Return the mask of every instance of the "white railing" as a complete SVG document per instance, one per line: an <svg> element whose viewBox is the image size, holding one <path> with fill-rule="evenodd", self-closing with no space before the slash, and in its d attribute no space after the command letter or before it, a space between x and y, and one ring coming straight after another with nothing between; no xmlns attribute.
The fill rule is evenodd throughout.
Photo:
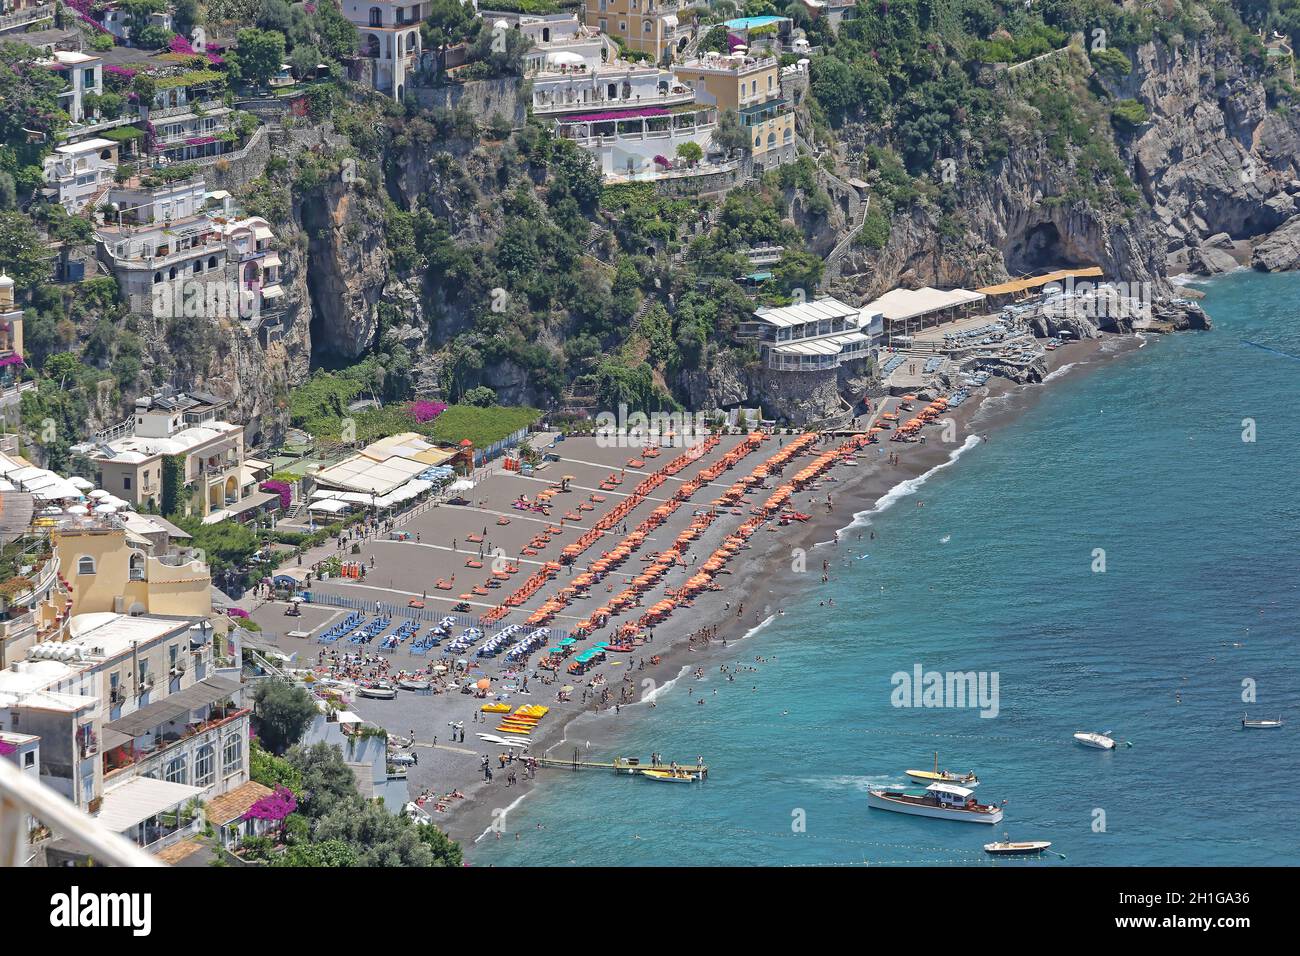
<svg viewBox="0 0 1300 956"><path fill-rule="evenodd" d="M0 867L24 866L29 856L27 841L28 816L34 817L93 856L97 863L114 866L155 867L164 865L120 835L108 830L55 791L27 775L9 760L0 759Z"/></svg>

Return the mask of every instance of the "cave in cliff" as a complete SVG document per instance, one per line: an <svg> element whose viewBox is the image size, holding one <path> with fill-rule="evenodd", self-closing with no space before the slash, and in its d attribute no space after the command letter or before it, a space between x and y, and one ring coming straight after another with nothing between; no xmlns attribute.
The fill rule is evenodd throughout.
<svg viewBox="0 0 1300 956"><path fill-rule="evenodd" d="M1091 263L1081 263L1070 253L1055 224L1051 222L1040 222L1019 235L1010 237L1003 254L1007 272L1012 275L1026 275Z"/></svg>

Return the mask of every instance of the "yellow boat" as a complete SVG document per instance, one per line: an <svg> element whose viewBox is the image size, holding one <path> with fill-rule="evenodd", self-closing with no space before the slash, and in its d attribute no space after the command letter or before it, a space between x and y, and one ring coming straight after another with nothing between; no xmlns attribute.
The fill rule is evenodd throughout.
<svg viewBox="0 0 1300 956"><path fill-rule="evenodd" d="M677 771L657 769L648 769L641 772L643 776L658 780L669 782L686 783L693 782L694 776L689 772L682 770Z"/></svg>
<svg viewBox="0 0 1300 956"><path fill-rule="evenodd" d="M491 703L482 705L481 711L487 713L508 713L511 709L510 705L502 703Z"/></svg>
<svg viewBox="0 0 1300 956"><path fill-rule="evenodd" d="M971 788L978 786L979 780L973 771L964 774L958 774L945 770L941 772L938 768L938 755L936 751L933 771L916 770L910 769L905 771L906 775L914 781L927 785L935 783L949 783Z"/></svg>

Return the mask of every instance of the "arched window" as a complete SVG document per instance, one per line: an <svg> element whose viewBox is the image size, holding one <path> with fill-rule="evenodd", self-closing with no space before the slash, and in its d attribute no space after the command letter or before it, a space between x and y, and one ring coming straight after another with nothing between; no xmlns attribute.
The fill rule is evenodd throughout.
<svg viewBox="0 0 1300 956"><path fill-rule="evenodd" d="M755 136L754 146L757 148L761 146L761 134Z"/></svg>
<svg viewBox="0 0 1300 956"><path fill-rule="evenodd" d="M223 774L229 775L242 769L242 740L237 734L233 734L225 740L223 750Z"/></svg>
<svg viewBox="0 0 1300 956"><path fill-rule="evenodd" d="M216 774L215 747L209 743L201 746L196 753L195 764L195 777L194 786L207 787L215 782Z"/></svg>
<svg viewBox="0 0 1300 956"><path fill-rule="evenodd" d="M208 269L213 269L217 268L217 257L214 255L209 257L208 264Z"/></svg>
<svg viewBox="0 0 1300 956"><path fill-rule="evenodd" d="M92 556L83 556L78 559L78 575L92 575L96 573L95 562Z"/></svg>
<svg viewBox="0 0 1300 956"><path fill-rule="evenodd" d="M783 134L783 141L786 145L790 143L793 135L791 127L785 127Z"/></svg>
<svg viewBox="0 0 1300 956"><path fill-rule="evenodd" d="M188 777L188 771L186 755L178 755L166 764L164 775L164 779L168 782L186 784Z"/></svg>
<svg viewBox="0 0 1300 956"><path fill-rule="evenodd" d="M145 557L143 553L137 551L133 551L129 560L129 574L130 580L137 581L143 581L145 578Z"/></svg>
<svg viewBox="0 0 1300 956"><path fill-rule="evenodd" d="M369 25L373 27L378 27L382 25L382 13L380 8L376 7L372 7L369 11Z"/></svg>
<svg viewBox="0 0 1300 956"><path fill-rule="evenodd" d="M776 136L775 132L769 132L767 140L767 144L769 148L776 146Z"/></svg>
<svg viewBox="0 0 1300 956"><path fill-rule="evenodd" d="M162 282L163 278L161 272L157 272L159 273L155 273L154 280L155 284Z"/></svg>

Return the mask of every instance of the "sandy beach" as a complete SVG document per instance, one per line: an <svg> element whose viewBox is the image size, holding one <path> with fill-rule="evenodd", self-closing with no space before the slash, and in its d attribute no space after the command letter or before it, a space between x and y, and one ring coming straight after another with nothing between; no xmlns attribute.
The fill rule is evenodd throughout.
<svg viewBox="0 0 1300 956"><path fill-rule="evenodd" d="M472 651L465 654L472 680L486 675L512 706L538 704L551 708L531 736L530 755L569 757L578 741L588 760L618 757L617 732L684 676L734 659L735 645L797 595L817 587L824 571L835 574L833 555L839 540L856 540L855 518L923 484L923 477L972 453L1004 423L1022 413L1045 389L994 378L944 418L953 427L926 429L926 443L885 441L859 450L853 467L836 465L811 489L796 493L790 504L811 520L763 523L720 576L721 590L706 590L644 633L645 643L577 677L560 672L547 684L533 654L525 668L511 669L500 657L477 662ZM365 540L354 559L374 564L363 581L318 582L312 590L399 606L416 599L437 615L468 593L473 615L485 612L628 495L644 474L684 453L669 447L640 470L618 468L636 449L598 447L594 440L570 440L548 449L561 457L534 478L496 474L469 492L470 505L418 509L399 525L413 540ZM411 799L428 790L433 820L463 844L471 860L475 840L502 838L514 830L509 812L555 769L539 768L531 778L516 761L513 787L497 760L504 748L474 736L495 731L497 720L474 721L484 700L460 692L428 693L400 691L394 700L351 699L350 708L402 739L414 735L418 764L407 769ZM420 671L444 658L438 647L419 657L408 652L409 640L390 652L346 642L320 646L314 636L350 613L341 607L305 606L302 618L285 617L285 605L271 602L253 612L264 636L303 668L315 666L323 650L387 658L389 674ZM720 491L776 452L790 436L767 440L678 509L648 536L641 550L598 585L555 615L550 627L568 631L642 567L642 559L667 546ZM574 563L557 574L501 623L521 623L529 611L565 587L566 581L670 498L677 488L739 445L744 436L728 436L661 485ZM1138 345L1134 336L1110 336L1072 344L1047 355L1048 378L1080 374ZM750 515L748 498L741 514L720 513L689 549L703 560ZM512 506L520 494L534 496L564 475L573 478L549 516L519 511ZM520 569L483 597L469 590L491 573L494 548L503 551ZM674 569L636 607L613 619L613 626L632 619L692 573L690 567ZM523 553L542 530L558 528L565 512L575 515L535 556ZM672 753L672 741L662 742L664 759L693 764L697 755ZM433 582L455 574L452 591L435 590ZM601 490L601 482L623 471L617 490ZM574 688L570 702L557 701L557 690L567 684ZM488 755L495 779L485 782L480 763ZM465 742L450 742L455 723L463 723ZM615 626L600 629L590 640L610 640ZM838 446L840 438L813 446L816 454ZM583 704L582 689L594 681L593 696ZM596 694L606 687L611 693L604 704ZM310 638L288 637L290 631L310 633ZM590 504L590 511L576 511L579 500ZM712 628L712 641L695 637ZM453 791L464 797L436 799Z"/></svg>

